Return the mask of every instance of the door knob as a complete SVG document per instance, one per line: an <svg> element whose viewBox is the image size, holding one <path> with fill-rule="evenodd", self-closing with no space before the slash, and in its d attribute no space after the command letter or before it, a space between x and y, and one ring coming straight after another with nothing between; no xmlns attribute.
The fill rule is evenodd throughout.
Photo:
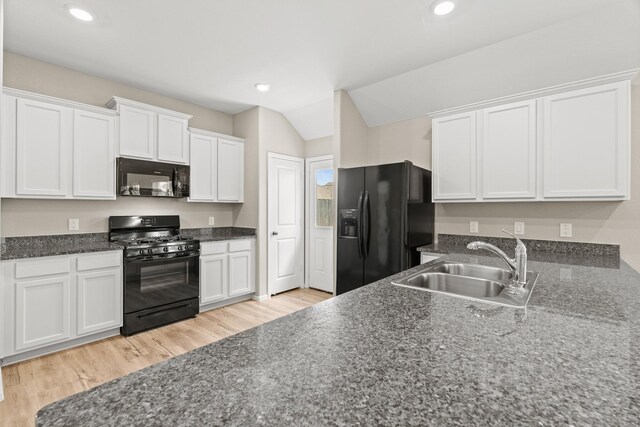
<svg viewBox="0 0 640 427"><path fill-rule="evenodd" d="M277 231L273 231L271 234L274 236L277 236L279 233Z"/></svg>

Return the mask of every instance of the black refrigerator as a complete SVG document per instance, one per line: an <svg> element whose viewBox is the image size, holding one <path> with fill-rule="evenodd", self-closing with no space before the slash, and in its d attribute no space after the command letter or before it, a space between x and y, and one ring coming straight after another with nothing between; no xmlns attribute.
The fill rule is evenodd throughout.
<svg viewBox="0 0 640 427"><path fill-rule="evenodd" d="M431 172L415 166L410 161L406 162L363 167L338 169L338 196L337 259L336 294L341 294L389 276L419 264L419 254L416 247L433 243L434 229L434 206L431 195Z"/></svg>

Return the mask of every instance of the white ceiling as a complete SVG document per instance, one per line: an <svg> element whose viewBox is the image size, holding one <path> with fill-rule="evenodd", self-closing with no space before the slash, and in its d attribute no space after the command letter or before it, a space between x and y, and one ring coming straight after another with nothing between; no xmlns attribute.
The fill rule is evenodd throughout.
<svg viewBox="0 0 640 427"><path fill-rule="evenodd" d="M459 0L457 11L446 17L436 17L428 12L432 0L179 0L75 0L71 3L88 9L97 17L93 23L83 23L70 18L64 6L71 0L5 0L5 47L12 51L233 114L258 104L283 112L294 122L304 138L324 136L332 127L327 118L332 105L328 100L336 89L350 90L369 125L417 116L416 111L425 107L415 97L432 96L423 90L419 76L397 80L387 80L410 71L453 61L453 57L596 11L601 12L615 4L638 5L638 0ZM254 89L254 82L269 82L272 89L263 95ZM396 103L385 107L380 105L386 98ZM558 51L553 42L544 49ZM411 109L399 108L395 105L413 105ZM563 32L560 36L571 39L571 35ZM446 72L434 75L447 78Z"/></svg>

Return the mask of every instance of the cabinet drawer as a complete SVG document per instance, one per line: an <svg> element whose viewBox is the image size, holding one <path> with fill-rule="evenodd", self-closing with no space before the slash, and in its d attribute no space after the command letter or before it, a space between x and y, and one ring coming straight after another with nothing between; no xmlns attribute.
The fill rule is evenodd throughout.
<svg viewBox="0 0 640 427"><path fill-rule="evenodd" d="M87 255L79 256L77 260L77 271L83 271L107 268L116 267L120 267L121 263L120 256L121 258L121 252L111 252L97 255Z"/></svg>
<svg viewBox="0 0 640 427"><path fill-rule="evenodd" d="M70 257L62 257L64 258L44 259L40 259L32 261L20 261L15 264L15 277L18 279L50 275L63 274L70 274Z"/></svg>
<svg viewBox="0 0 640 427"><path fill-rule="evenodd" d="M229 242L229 252L235 252L249 250L251 249L251 240L247 239L248 240L243 240L233 241Z"/></svg>
<svg viewBox="0 0 640 427"><path fill-rule="evenodd" d="M201 243L201 255L206 255L226 253L227 249L227 242L207 242L205 243Z"/></svg>

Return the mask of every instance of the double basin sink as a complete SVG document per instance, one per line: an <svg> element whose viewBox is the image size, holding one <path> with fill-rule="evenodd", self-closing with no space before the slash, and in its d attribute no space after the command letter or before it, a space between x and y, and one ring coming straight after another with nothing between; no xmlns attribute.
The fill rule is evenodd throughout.
<svg viewBox="0 0 640 427"><path fill-rule="evenodd" d="M513 274L510 270L487 266L446 261L439 262L426 264L422 270L414 274L392 282L395 285L416 289L462 297L496 304L520 307L525 307L538 277L538 273L527 271L527 280L524 286L520 287L512 286Z"/></svg>

